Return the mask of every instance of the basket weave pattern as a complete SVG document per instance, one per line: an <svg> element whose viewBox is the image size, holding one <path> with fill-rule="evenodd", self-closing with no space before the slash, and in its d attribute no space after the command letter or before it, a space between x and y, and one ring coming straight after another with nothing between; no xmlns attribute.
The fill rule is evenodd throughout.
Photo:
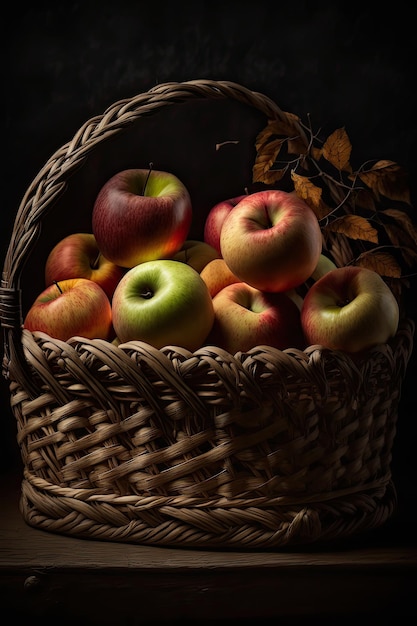
<svg viewBox="0 0 417 626"><path fill-rule="evenodd" d="M288 115L266 97L228 82L195 81L161 85L131 100L120 102L89 122L51 158L33 182L20 206L4 267L1 291L1 319L6 338L3 371L10 381L10 396L24 468L21 511L28 524L53 532L103 540L186 547L278 548L344 537L382 524L394 511L397 499L389 470L402 383L413 344L414 323L404 317L397 334L389 343L375 347L360 358L312 345L303 352L262 347L233 355L211 345L192 353L170 345L160 351L138 341L117 347L107 341L76 338L63 342L21 329L22 307L20 276L39 234L40 224L66 190L66 181L101 144L147 116L156 116L161 109L203 99L231 99L257 109L268 119ZM339 266L348 255L344 243L333 242L333 256Z"/></svg>

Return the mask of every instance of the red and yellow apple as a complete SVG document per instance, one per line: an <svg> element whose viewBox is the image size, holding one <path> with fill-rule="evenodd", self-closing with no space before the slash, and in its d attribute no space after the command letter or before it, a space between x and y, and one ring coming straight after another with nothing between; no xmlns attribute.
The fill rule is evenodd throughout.
<svg viewBox="0 0 417 626"><path fill-rule="evenodd" d="M168 345L175 345L194 351L202 346L213 324L214 312L212 300L206 285L196 270L189 265L171 259L165 260L160 259L142 263L128 270L117 286L112 301L113 325L116 336L121 343L133 340L144 341L159 349Z"/></svg>
<svg viewBox="0 0 417 626"><path fill-rule="evenodd" d="M258 345L267 345L280 349L293 348L304 349L305 343L301 326L299 308L285 293L264 293L245 283L240 282L228 285L218 292L213 299L214 317L213 326L205 345L216 345L233 354L239 351L245 352Z"/></svg>
<svg viewBox="0 0 417 626"><path fill-rule="evenodd" d="M187 240L184 243L179 251L172 257L173 259L187 264L194 268L199 274L203 269L211 260L220 258L220 253L213 247L204 241L196 240Z"/></svg>
<svg viewBox="0 0 417 626"><path fill-rule="evenodd" d="M113 263L104 257L99 249L93 233L74 233L65 237L54 246L48 255L45 267L45 286L71 278L85 278L93 281L101 286L107 295L111 299L116 286L125 272L123 268Z"/></svg>
<svg viewBox="0 0 417 626"><path fill-rule="evenodd" d="M240 195L238 196L229 198L216 203L210 210L205 220L203 237L205 242L214 247L219 253L221 252L220 245L220 234L225 219L230 212L246 195Z"/></svg>
<svg viewBox="0 0 417 626"><path fill-rule="evenodd" d="M384 343L397 332L399 320L399 307L396 299L389 287L380 275L374 271L360 266L346 266L329 271L310 287L305 296L301 312L301 322L306 339L309 344L318 344L331 349L340 350L353 353L358 352L380 343Z"/></svg>
<svg viewBox="0 0 417 626"><path fill-rule="evenodd" d="M308 279L316 268L322 249L322 234L316 215L306 202L294 194L278 190L264 190L244 197L230 212L223 224L220 238L221 254L231 271L243 281L262 291L271 292L283 292L300 285Z"/></svg>
<svg viewBox="0 0 417 626"><path fill-rule="evenodd" d="M173 173L149 169L127 169L117 173L108 180L99 191L94 204L92 216L92 230L102 254L110 261L125 268L130 268L146 261L172 257L182 246L188 235L192 219L192 205L190 195L184 183Z"/></svg>
<svg viewBox="0 0 417 626"><path fill-rule="evenodd" d="M109 340L112 336L112 317L111 306L108 296L96 282L83 278L74 278L60 281L45 288L34 301L26 314L23 325L29 331L41 331L57 339L65 341L74 336L79 336L91 339L98 338Z"/></svg>
<svg viewBox="0 0 417 626"><path fill-rule="evenodd" d="M231 271L223 258L216 258L212 260L201 270L200 275L208 287L210 294L213 297L223 288L230 284L241 282Z"/></svg>

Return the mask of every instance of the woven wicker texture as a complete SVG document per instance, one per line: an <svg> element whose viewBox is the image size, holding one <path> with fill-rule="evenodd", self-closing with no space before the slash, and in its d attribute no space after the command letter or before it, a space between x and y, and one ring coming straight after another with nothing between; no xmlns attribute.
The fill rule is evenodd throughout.
<svg viewBox="0 0 417 626"><path fill-rule="evenodd" d="M25 296L21 285L28 283L42 228L75 192L68 181L86 167L91 155L100 155L105 180L109 170L105 156L109 140L117 135L120 145L168 107L177 108L194 102L232 100L261 113L263 120L288 115L268 98L230 82L196 81L160 85L146 93L111 106L102 116L89 120L73 139L53 155L28 189L17 215L1 279L1 322L6 334L3 371L10 381L11 404L17 422L17 436L24 466L21 507L28 524L54 532L95 539L197 548L280 548L344 537L382 525L397 506L395 489L390 476L391 451L395 433L401 386L413 345L414 323L402 318L396 338L357 357L311 345L305 352L261 347L234 355L210 346L193 353L167 345L162 351L137 341L117 346L101 340L72 339L67 343L21 329ZM349 252L345 240L333 242L333 257L338 265L344 264ZM90 191L91 199L101 181L97 180ZM23 269L29 265L29 279L25 283ZM126 161L118 160L116 169L122 169Z"/></svg>

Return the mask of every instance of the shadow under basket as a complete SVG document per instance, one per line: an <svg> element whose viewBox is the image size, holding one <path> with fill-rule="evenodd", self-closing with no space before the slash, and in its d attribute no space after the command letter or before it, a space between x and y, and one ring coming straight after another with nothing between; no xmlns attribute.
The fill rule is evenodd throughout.
<svg viewBox="0 0 417 626"><path fill-rule="evenodd" d="M142 341L117 346L105 340L74 338L65 343L44 334L21 329L24 312L43 287L43 268L51 245L72 232L91 232L91 214L95 196L108 177L125 168L149 166L174 172L188 186L193 202L194 218L190 238L201 240L205 216L217 201L239 195L251 184L256 136L269 120L289 116L267 97L234 83L203 80L159 85L148 92L113 105L104 114L88 121L75 136L51 157L27 191L20 205L5 262L1 290L1 319L5 334L4 374L10 382L10 396L23 463L21 510L26 523L46 531L88 539L187 548L281 549L344 538L382 525L397 507L390 467L402 384L413 346L414 322L402 316L396 337L355 357L318 346L281 351L264 346L233 355L212 345L192 353L172 345L158 351ZM336 239L333 252L343 256Z"/></svg>

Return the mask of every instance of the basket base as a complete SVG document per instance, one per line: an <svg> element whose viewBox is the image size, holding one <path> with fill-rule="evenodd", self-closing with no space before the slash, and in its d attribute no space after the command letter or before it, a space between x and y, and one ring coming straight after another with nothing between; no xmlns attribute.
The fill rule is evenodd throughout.
<svg viewBox="0 0 417 626"><path fill-rule="evenodd" d="M84 539L181 548L258 550L263 549L286 549L324 543L349 537L380 526L391 517L397 507L397 496L393 481L357 494L314 503L281 506L265 501L219 501L207 503L181 503L170 502L170 498L93 498L89 501L73 497L69 492L53 485L49 491L23 479L20 507L25 522L35 528L50 532Z"/></svg>

